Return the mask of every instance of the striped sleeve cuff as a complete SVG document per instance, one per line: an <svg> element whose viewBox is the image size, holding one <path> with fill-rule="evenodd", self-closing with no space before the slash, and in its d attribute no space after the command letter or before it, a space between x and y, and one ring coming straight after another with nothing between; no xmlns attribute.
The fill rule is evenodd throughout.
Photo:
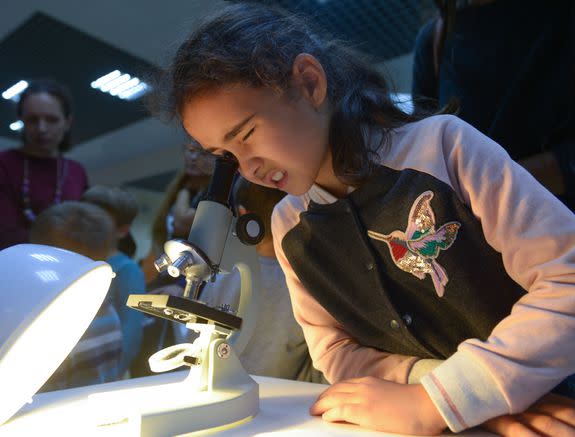
<svg viewBox="0 0 575 437"><path fill-rule="evenodd" d="M495 380L484 367L463 351L458 351L421 380L423 386L451 430L457 432L480 424L491 418L509 413L509 406L499 389Z"/></svg>

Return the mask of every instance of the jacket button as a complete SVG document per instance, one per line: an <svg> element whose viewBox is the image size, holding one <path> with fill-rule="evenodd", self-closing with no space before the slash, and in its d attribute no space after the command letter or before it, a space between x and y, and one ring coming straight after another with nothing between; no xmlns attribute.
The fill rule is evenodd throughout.
<svg viewBox="0 0 575 437"><path fill-rule="evenodd" d="M392 330L398 330L400 327L400 325L398 321L396 320L391 320L389 324Z"/></svg>
<svg viewBox="0 0 575 437"><path fill-rule="evenodd" d="M404 320L405 325L410 326L413 320L411 316L408 314L406 314L402 316L403 322Z"/></svg>
<svg viewBox="0 0 575 437"><path fill-rule="evenodd" d="M369 272L370 271L374 269L374 265L373 263L370 263L366 264L366 268Z"/></svg>

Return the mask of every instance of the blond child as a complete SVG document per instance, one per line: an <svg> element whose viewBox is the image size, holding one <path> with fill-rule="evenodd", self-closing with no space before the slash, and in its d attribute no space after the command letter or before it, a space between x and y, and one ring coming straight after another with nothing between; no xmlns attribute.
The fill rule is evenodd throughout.
<svg viewBox="0 0 575 437"><path fill-rule="evenodd" d="M82 337L66 359L41 390L50 391L113 381L120 377L119 368L122 351L122 334L119 317L110 300L108 295L96 316ZM113 221L106 212L97 206L76 201L67 201L50 207L42 212L32 226L30 237L31 243L49 245L72 251L96 260L105 260L114 250L116 239Z"/></svg>
<svg viewBox="0 0 575 437"><path fill-rule="evenodd" d="M113 219L116 238L116 244L113 252L106 260L111 266L116 275L112 282L110 289L110 296L114 306L120 317L124 342L122 359L120 365L120 375L126 375L140 350L143 330L144 314L127 307L126 302L130 294L140 294L145 292L145 282L143 272L135 261L118 249L117 242L128 234L132 223L138 212L138 204L134 197L127 191L118 187L95 186L88 189L82 196L81 200L98 206L105 210Z"/></svg>

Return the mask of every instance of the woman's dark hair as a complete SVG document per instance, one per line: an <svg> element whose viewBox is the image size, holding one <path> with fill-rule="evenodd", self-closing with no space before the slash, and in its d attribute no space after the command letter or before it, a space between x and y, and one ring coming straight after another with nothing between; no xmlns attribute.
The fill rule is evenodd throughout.
<svg viewBox="0 0 575 437"><path fill-rule="evenodd" d="M389 129L395 128L422 117L410 115L397 108L390 96L390 90L383 76L373 68L354 50L338 41L320 38L301 17L273 8L246 3L229 6L200 26L178 49L170 67L164 74L162 82L169 87L159 99L166 98L159 106L156 99L156 109L167 110L172 118L180 114L183 106L191 97L222 86L235 83L256 87L265 87L289 94L293 61L299 53L307 53L316 57L321 64L327 77L329 102L332 107L329 141L332 153L334 173L346 184L357 185L370 175L374 166L372 158L387 141ZM384 132L379 144L369 147L363 131L366 126L377 126Z"/></svg>
<svg viewBox="0 0 575 437"><path fill-rule="evenodd" d="M28 86L21 94L16 107L18 117L21 118L22 116L23 103L28 96L41 93L47 93L58 100L62 109L64 116L69 119L73 112L73 103L71 94L67 87L56 81L48 79L31 81ZM58 148L59 152L65 152L71 149L72 145L70 130L68 130L65 134Z"/></svg>

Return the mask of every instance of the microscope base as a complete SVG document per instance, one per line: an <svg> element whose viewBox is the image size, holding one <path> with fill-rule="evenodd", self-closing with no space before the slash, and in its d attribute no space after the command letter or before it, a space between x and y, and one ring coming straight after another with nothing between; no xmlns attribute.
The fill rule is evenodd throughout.
<svg viewBox="0 0 575 437"><path fill-rule="evenodd" d="M211 392L189 393L189 398L194 398L192 402L187 405L180 405L168 410L156 410L142 411L140 427L142 437L170 437L191 432L230 425L246 419L248 420L255 416L259 410L259 392L258 385L254 382L250 385L241 385L237 387L230 387L226 390L216 390Z"/></svg>
<svg viewBox="0 0 575 437"><path fill-rule="evenodd" d="M120 427L126 430L122 435L149 437L171 437L196 431L220 427L251 419L259 412L259 385L248 376L249 380L242 380L235 384L228 384L226 388L221 387L197 391L191 387L188 380L170 383L145 385L141 388L130 383L137 380L125 381L129 386L119 389L89 395L88 403L93 425L100 430Z"/></svg>
<svg viewBox="0 0 575 437"><path fill-rule="evenodd" d="M203 365L192 367L186 379L180 382L171 383L100 393L91 397L91 411L102 413L97 419L97 427L127 423L131 429L140 428L136 433L143 437L171 437L196 431L236 424L242 421L251 419L259 412L259 386L246 372L231 347L222 338L211 342Z"/></svg>

